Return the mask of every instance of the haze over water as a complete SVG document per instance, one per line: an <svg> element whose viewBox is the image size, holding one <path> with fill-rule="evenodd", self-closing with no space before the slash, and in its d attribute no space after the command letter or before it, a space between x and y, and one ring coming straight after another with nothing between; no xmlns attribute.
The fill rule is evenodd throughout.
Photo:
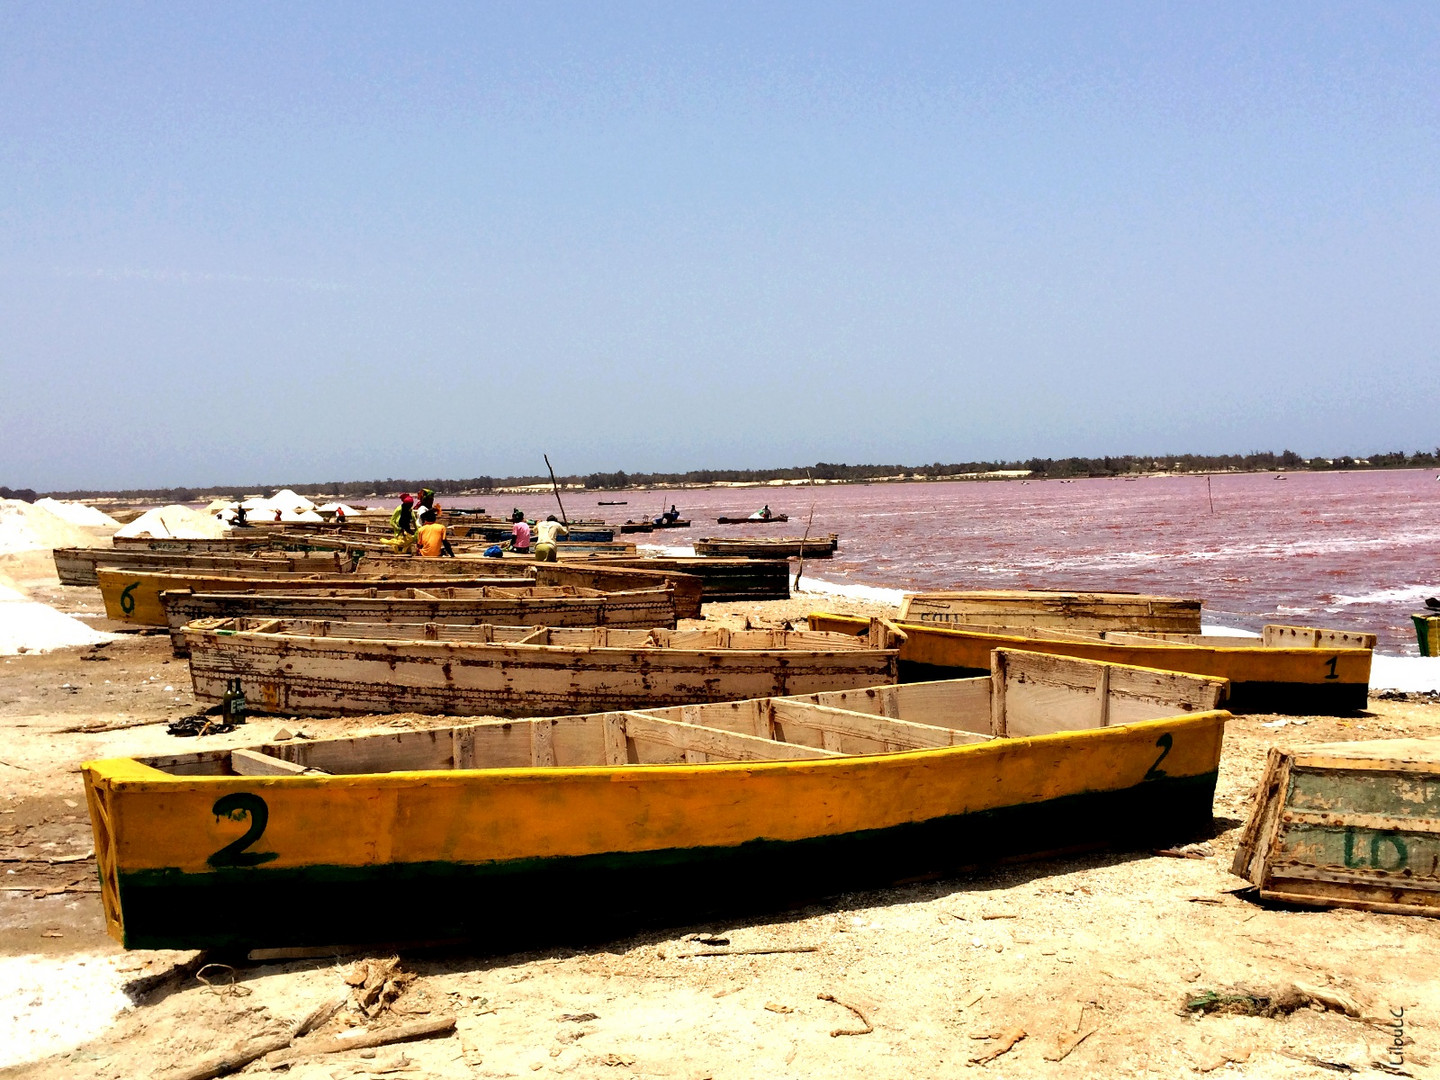
<svg viewBox="0 0 1440 1080"><path fill-rule="evenodd" d="M1418 652L1409 615L1440 590L1440 485L1433 471L1368 472L1220 475L1201 476L989 482L903 483L571 495L565 507L572 517L653 517L673 500L694 528L633 538L681 546L700 536L800 536L814 507L810 534L839 533L837 558L807 563L805 579L906 591L954 588L1040 588L1133 591L1203 599L1205 623L1257 630L1268 621L1375 632L1382 652L1414 655ZM765 502L792 520L763 528L716 526L716 515L749 513ZM627 499L626 507L597 507L599 499Z"/></svg>

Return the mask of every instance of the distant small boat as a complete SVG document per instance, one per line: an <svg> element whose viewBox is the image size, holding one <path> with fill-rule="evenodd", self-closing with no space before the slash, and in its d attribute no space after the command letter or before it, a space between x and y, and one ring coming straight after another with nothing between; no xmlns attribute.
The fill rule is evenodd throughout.
<svg viewBox="0 0 1440 1080"><path fill-rule="evenodd" d="M732 524L761 525L773 523L781 523L789 521L788 515L782 513L768 518L720 516L716 519L718 524Z"/></svg>
<svg viewBox="0 0 1440 1080"><path fill-rule="evenodd" d="M602 500L597 502L597 505L602 506L627 505L628 500L608 501Z"/></svg>

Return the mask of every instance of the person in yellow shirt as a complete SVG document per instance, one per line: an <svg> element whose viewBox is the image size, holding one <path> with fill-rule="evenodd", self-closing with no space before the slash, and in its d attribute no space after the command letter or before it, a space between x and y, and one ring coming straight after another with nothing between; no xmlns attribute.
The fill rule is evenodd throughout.
<svg viewBox="0 0 1440 1080"><path fill-rule="evenodd" d="M557 537L568 535L568 529L552 514L544 521L537 524L535 532L538 541L533 548L535 560L543 562L557 562Z"/></svg>
<svg viewBox="0 0 1440 1080"><path fill-rule="evenodd" d="M439 522L437 513L433 509L423 512L421 526L418 531L417 542L418 554L424 557L437 557L446 556L453 557L454 553L446 538L445 526Z"/></svg>

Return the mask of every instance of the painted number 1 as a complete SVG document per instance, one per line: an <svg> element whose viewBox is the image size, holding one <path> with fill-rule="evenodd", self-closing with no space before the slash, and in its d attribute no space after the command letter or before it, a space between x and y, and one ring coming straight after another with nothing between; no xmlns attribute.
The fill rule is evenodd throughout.
<svg viewBox="0 0 1440 1080"><path fill-rule="evenodd" d="M278 853L272 852L263 853L246 851L248 847L260 839L268 823L268 808L263 799L253 793L241 792L223 796L214 803L212 811L217 821L224 816L236 821L250 818L250 827L240 838L210 855L207 861L212 867L246 867L259 865L277 859Z"/></svg>
<svg viewBox="0 0 1440 1080"><path fill-rule="evenodd" d="M1323 662L1322 666L1328 668L1328 673L1325 677L1326 680L1333 680L1338 679L1337 669L1338 660L1338 656L1334 656Z"/></svg>

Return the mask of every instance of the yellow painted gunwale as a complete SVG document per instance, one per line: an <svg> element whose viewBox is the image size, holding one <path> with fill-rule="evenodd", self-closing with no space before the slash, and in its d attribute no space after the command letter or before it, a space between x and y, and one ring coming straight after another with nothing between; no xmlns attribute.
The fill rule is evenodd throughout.
<svg viewBox="0 0 1440 1080"><path fill-rule="evenodd" d="M1142 645L992 634L957 628L899 622L894 624L909 635L901 650L902 660L939 666L961 666L988 670L990 652L996 648L1011 648L1163 670L1226 678L1234 682L1332 683L1369 683L1372 650L1356 648L1310 648L1260 647L1220 646L1173 642ZM857 632L869 624L866 619L816 612L807 617L811 628ZM1337 658L1332 678L1328 660Z"/></svg>
<svg viewBox="0 0 1440 1080"><path fill-rule="evenodd" d="M489 863L552 857L734 846L756 839L784 841L840 835L1138 785L1157 760L1157 737L1168 732L1173 741L1161 767L1172 778L1199 777L1216 772L1227 711L1213 711L1104 728L917 751L788 762L454 770L355 775L258 777L172 775L126 758L84 764L87 792L106 809L109 842L96 844L103 877L153 868L208 873L207 857L245 833L249 820L216 819L210 808L220 795L242 791L261 794L269 808L268 826L251 850L277 854L265 867L360 866L415 862Z"/></svg>

